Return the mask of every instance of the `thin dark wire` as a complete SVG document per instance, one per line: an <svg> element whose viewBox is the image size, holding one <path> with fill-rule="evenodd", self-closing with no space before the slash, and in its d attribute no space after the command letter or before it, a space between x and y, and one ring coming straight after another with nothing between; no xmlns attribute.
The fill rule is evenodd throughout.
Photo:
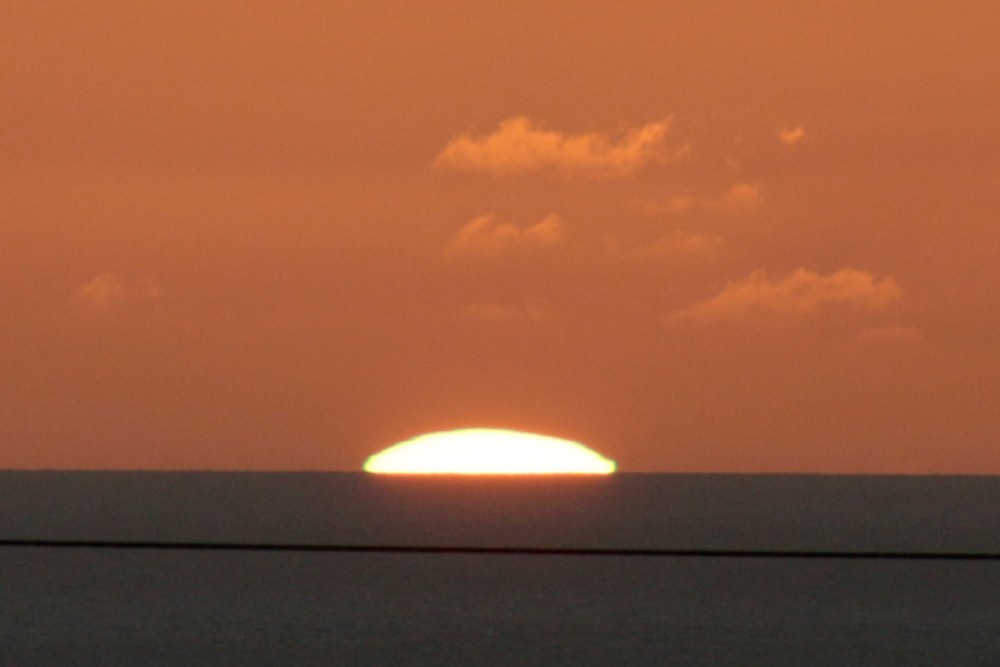
<svg viewBox="0 0 1000 667"><path fill-rule="evenodd" d="M528 556L596 556L629 557L771 559L911 560L936 561L1000 561L1000 553L891 551L776 550L702 549L636 549L445 546L377 545L199 542L72 540L9 540L0 540L0 548L28 547L62 549L77 549L203 551L282 552L376 553L425 554L523 555Z"/></svg>

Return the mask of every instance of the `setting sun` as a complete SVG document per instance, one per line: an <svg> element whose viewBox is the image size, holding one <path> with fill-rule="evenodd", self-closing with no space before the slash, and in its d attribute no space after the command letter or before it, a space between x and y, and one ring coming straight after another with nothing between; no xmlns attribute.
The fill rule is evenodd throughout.
<svg viewBox="0 0 1000 667"><path fill-rule="evenodd" d="M542 435L497 429L462 429L453 431L425 434L396 444L369 457L364 465L364 470L372 473L399 474L612 474L616 469L616 463L576 442Z"/></svg>

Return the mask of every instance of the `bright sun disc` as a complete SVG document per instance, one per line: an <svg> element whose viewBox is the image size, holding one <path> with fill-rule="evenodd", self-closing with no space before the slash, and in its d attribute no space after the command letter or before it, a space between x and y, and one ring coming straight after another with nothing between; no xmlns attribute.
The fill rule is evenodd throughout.
<svg viewBox="0 0 1000 667"><path fill-rule="evenodd" d="M575 442L547 436L500 429L463 429L426 434L396 444L369 457L364 465L364 470L372 473L399 474L610 474L616 470L616 463Z"/></svg>

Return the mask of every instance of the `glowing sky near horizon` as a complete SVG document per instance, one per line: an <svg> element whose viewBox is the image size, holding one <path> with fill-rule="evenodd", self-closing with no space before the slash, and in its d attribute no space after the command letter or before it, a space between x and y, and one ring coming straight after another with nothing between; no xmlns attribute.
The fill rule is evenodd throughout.
<svg viewBox="0 0 1000 667"><path fill-rule="evenodd" d="M258 3L8 2L0 11L3 128L0 134L0 468L357 470L372 451L413 434L484 424L596 443L626 471L1000 473L1000 349L992 333L1000 329L1000 125L1000 15L993 0L848 2L512 2Z"/></svg>

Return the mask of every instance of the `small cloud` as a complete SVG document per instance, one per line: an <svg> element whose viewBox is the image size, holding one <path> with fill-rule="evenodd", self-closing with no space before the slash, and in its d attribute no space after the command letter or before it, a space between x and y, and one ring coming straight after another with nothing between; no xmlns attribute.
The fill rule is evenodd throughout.
<svg viewBox="0 0 1000 667"><path fill-rule="evenodd" d="M663 162L681 157L690 150L687 145L671 149L666 144L672 120L668 118L626 131L617 138L605 133L568 134L548 129L526 117L520 116L502 121L492 134L475 136L468 133L453 138L435 159L434 167L502 174L548 171L567 173L582 173L606 177L622 177L632 174L652 162Z"/></svg>
<svg viewBox="0 0 1000 667"><path fill-rule="evenodd" d="M95 308L111 308L125 303L139 301L149 301L158 297L161 291L159 286L151 283L137 284L129 284L120 274L112 273L105 273L94 278L76 289L76 299Z"/></svg>
<svg viewBox="0 0 1000 667"><path fill-rule="evenodd" d="M910 326L885 326L866 330L859 334L858 339L860 343L867 344L900 343L919 342L925 339L923 332L918 328Z"/></svg>
<svg viewBox="0 0 1000 667"><path fill-rule="evenodd" d="M781 278L772 278L762 269L754 271L747 278L729 283L714 297L674 314L667 319L674 321L684 321L708 324L760 321L787 323L794 323L829 307L839 306L872 311L883 310L901 298L901 291L893 277L888 277L878 280L869 272L846 268L826 276L801 268Z"/></svg>
<svg viewBox="0 0 1000 667"><path fill-rule="evenodd" d="M648 200L639 202L637 206L644 214L652 216L667 215L674 216L686 214L698 210L734 215L750 213L759 208L763 203L760 184L755 183L741 182L732 185L728 190L717 197L699 197L688 195L676 195L662 201Z"/></svg>
<svg viewBox="0 0 1000 667"><path fill-rule="evenodd" d="M469 256L492 257L515 251L531 248L545 248L557 245L564 240L566 233L565 225L560 215L553 213L528 228L520 228L511 224L497 224L495 216L490 214L477 217L462 227L445 249L445 256Z"/></svg>
<svg viewBox="0 0 1000 667"><path fill-rule="evenodd" d="M760 185L753 183L738 183L731 186L729 190L716 200L704 200L702 205L707 209L730 214L736 214L752 212L760 207L763 202Z"/></svg>
<svg viewBox="0 0 1000 667"><path fill-rule="evenodd" d="M791 147L796 145L808 138L806 131L802 126L786 126L781 128L777 131L777 135L780 141L785 145Z"/></svg>
<svg viewBox="0 0 1000 667"><path fill-rule="evenodd" d="M603 244L608 253L615 257L641 259L666 259L684 256L715 256L725 244L725 240L720 235L689 232L681 230L675 230L670 233L657 238L651 242L626 249L621 246L617 239L609 236L603 239Z"/></svg>
<svg viewBox="0 0 1000 667"><path fill-rule="evenodd" d="M545 305L535 302L529 302L525 304L506 304L489 302L468 304L462 312L467 317L483 322L494 323L523 322L542 322L551 319L550 309Z"/></svg>

